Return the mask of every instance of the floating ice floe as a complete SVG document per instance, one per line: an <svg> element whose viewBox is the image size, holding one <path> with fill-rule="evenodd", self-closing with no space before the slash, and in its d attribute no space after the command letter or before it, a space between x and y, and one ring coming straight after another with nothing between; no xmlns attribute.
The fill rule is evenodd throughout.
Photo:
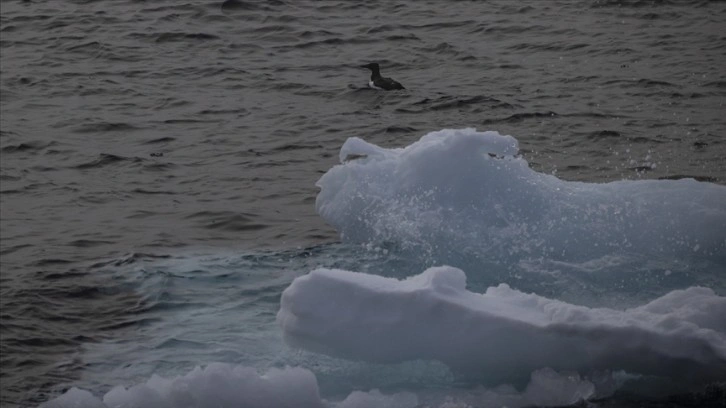
<svg viewBox="0 0 726 408"><path fill-rule="evenodd" d="M538 370L532 374L530 382L521 393L507 385L489 389L481 387L462 393L450 393L446 391L419 396L411 392L383 393L376 389L365 391L354 391L341 401L328 401L320 397L317 380L311 371L301 368L271 369L266 375L259 375L253 368L219 363L214 363L203 368L199 366L186 375L168 379L155 375L145 383L129 387L117 386L100 398L87 391L76 388L72 388L62 395L41 405L40 408L271 408L414 408L425 406L433 408L465 408L473 405L481 408L507 406L512 408L536 405L568 405L590 397L594 394L594 386L591 382L572 375L560 374L550 369Z"/></svg>
<svg viewBox="0 0 726 408"><path fill-rule="evenodd" d="M100 399L85 391L73 388L61 396L42 405L41 408L111 408L122 407L145 408L193 408L246 407L251 408L284 407L318 408L323 407L319 394L317 381L313 373L305 369L299 368L272 369L260 376L254 368L218 363L213 363L203 368L199 367L185 375L169 379L154 375L145 383L130 387L116 386Z"/></svg>
<svg viewBox="0 0 726 408"><path fill-rule="evenodd" d="M432 265L454 264L469 272L469 291L464 271L453 267L436 267L402 280L335 269L318 269L293 281L283 294L277 320L285 341L293 347L351 360L392 363L414 360L438 360L463 377L465 388L421 387L414 389L335 389L334 398L322 397L315 373L325 373L325 366L272 369L262 375L253 367L214 363L177 377L155 377L131 387L117 386L100 398L74 387L42 408L181 407L290 407L303 408L422 407L510 407L568 405L581 400L609 396L628 379L651 379L669 395L669 383L695 387L726 379L726 299L723 295L722 272L726 266L726 187L692 180L638 180L598 184L564 181L532 170L519 154L517 140L494 132L461 129L432 132L404 149L384 149L354 137L341 148L340 162L317 182L321 190L315 205L320 215L337 229L345 242L369 244L396 262L377 264L376 273L406 276ZM501 282L527 288L519 274L529 273L529 287L556 287L549 293L596 293L611 300L606 308L585 307L586 295L567 302L517 290ZM344 251L348 261L370 271L370 257ZM630 293L614 295L615 286L635 286ZM636 307L619 307L619 300L627 298ZM671 280L670 286L653 287L662 278ZM693 279L712 288L693 286ZM581 275L575 279L565 279L575 271ZM375 372L375 364L360 363Z"/></svg>
<svg viewBox="0 0 726 408"><path fill-rule="evenodd" d="M474 265L481 259L514 262L529 259L541 259L569 262L581 262L614 254L636 254L640 257L667 254L676 257L716 258L726 262L726 187L691 179L619 181L601 184L565 181L530 169L526 160L518 155L518 140L492 131L479 132L474 129L447 129L428 134L405 148L387 149L376 146L354 137L347 140L340 151L341 164L330 169L317 183L321 189L315 204L320 216L337 229L345 242L392 243L427 257L439 264ZM473 262L460 263L462 258Z"/></svg>
<svg viewBox="0 0 726 408"><path fill-rule="evenodd" d="M466 277L461 270L450 267L434 267L416 276L401 280L339 270L319 269L296 279L283 293L278 319L286 342L292 346L348 359L388 363L419 359L439 360L452 368L495 384L521 380L542 367L585 373L606 370L623 370L630 373L662 377L690 383L724 380L726 374L726 298L718 296L710 289L698 287L674 291L642 306L624 310L584 307L517 291L504 284L490 288L483 294L466 291Z"/></svg>

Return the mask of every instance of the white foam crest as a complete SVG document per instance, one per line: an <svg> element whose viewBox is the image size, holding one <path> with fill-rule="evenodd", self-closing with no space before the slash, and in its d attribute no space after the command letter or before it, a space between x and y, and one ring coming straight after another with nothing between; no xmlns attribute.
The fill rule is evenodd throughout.
<svg viewBox="0 0 726 408"><path fill-rule="evenodd" d="M545 258L566 261L581 261L617 253L643 256L668 254L726 259L726 187L690 179L623 181L601 184L564 181L532 170L524 159L519 157L516 139L493 132L479 132L474 129L448 129L426 134L418 141L402 149L385 149L356 138L349 139L341 148L341 158L359 157L331 168L316 184L321 188L315 207L323 218L337 229L345 241L369 243L394 242L443 263L461 256L479 259L504 258L514 260Z"/></svg>
<svg viewBox="0 0 726 408"><path fill-rule="evenodd" d="M710 289L699 287L677 290L641 306L623 310L579 306L515 290L504 284L490 288L481 294L467 291L465 273L453 267L434 267L405 280L400 280L340 270L318 269L295 280L283 293L277 318L288 345L347 359L389 363L420 359L438 360L457 370L496 383L519 381L537 369L547 366L559 371L592 372L606 370L618 370L696 383L726 378L726 298L718 296Z"/></svg>

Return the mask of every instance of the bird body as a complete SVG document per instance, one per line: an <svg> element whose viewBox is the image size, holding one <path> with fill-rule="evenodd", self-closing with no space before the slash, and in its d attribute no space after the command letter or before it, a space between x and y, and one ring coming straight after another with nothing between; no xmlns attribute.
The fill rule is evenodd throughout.
<svg viewBox="0 0 726 408"><path fill-rule="evenodd" d="M370 69L372 73L370 78L369 85L371 88L383 90L396 90L405 89L400 83L392 79L381 76L379 64L375 63L369 63L361 67Z"/></svg>

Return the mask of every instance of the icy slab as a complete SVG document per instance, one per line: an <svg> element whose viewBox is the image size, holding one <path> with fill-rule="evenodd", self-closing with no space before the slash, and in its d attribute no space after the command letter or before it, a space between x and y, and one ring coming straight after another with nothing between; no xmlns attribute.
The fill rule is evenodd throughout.
<svg viewBox="0 0 726 408"><path fill-rule="evenodd" d="M369 392L357 391L352 392L345 400L336 405L336 408L368 408L372 407L381 408L416 408L419 404L419 399L415 394L408 392L404 392L391 395L384 395L378 390L373 390Z"/></svg>
<svg viewBox="0 0 726 408"><path fill-rule="evenodd" d="M236 407L259 408L286 407L319 408L324 406L319 396L317 380L312 372L301 368L272 369L261 377L254 368L218 363L213 363L203 368L199 367L184 376L168 379L155 375L145 383L128 388L117 386L107 393L101 400L84 391L73 388L65 394L40 406L42 408L104 408L123 407L146 408L209 408Z"/></svg>
<svg viewBox="0 0 726 408"><path fill-rule="evenodd" d="M630 373L658 376L694 383L726 379L726 297L717 296L710 288L696 287L674 291L642 306L624 310L584 307L517 291L504 284L490 288L482 294L467 291L465 272L453 267L435 267L404 280L339 270L319 269L296 279L283 293L277 319L282 328L285 341L292 346L347 359L387 363L418 359L438 360L457 370L496 383L520 381L539 368L550 367L558 371L575 371L583 373L606 370L623 370Z"/></svg>
<svg viewBox="0 0 726 408"><path fill-rule="evenodd" d="M454 261L468 257L514 261L539 258L576 262L603 257L613 253L643 256L663 255L726 259L726 187L690 179L621 181L602 184L563 181L553 176L534 172L518 154L518 144L515 138L491 131L479 132L474 129L447 129L430 133L405 148L385 149L356 138L349 138L340 150L341 164L330 169L317 183L321 190L316 201L316 209L325 220L337 229L344 241L367 243L394 243L442 264L471 265Z"/></svg>
<svg viewBox="0 0 726 408"><path fill-rule="evenodd" d="M342 401L329 401L318 396L318 385L313 372L302 368L288 368L280 370L273 370L260 377L253 368L219 363L214 363L204 368L198 367L186 375L171 379L154 376L145 383L128 388L116 386L102 398L97 398L87 391L72 388L64 394L40 406L40 408L201 408L279 408L284 407L307 408L415 408L424 406L433 408L500 407L506 406L512 408L548 405L569 405L595 396L595 384L575 374L558 373L548 368L532 373L529 383L521 393L509 384L489 389L482 387L471 389L426 390L418 394L408 391L385 393L375 389L368 391L354 390Z"/></svg>

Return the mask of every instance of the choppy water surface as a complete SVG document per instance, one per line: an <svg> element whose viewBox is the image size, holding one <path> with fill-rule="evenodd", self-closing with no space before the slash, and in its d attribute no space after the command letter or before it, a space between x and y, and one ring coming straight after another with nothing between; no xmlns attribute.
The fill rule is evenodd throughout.
<svg viewBox="0 0 726 408"><path fill-rule="evenodd" d="M30 1L3 1L0 38L2 294L2 405L36 405L73 384L102 391L114 384L144 380L152 372L186 368L212 361L242 362L263 367L305 358L279 347L273 319L280 293L293 278L320 264L381 273L398 260L334 245L338 235L315 214L316 179L336 162L340 145L352 135L386 147L405 146L432 130L470 126L515 135L533 168L569 180L597 182L625 179L690 177L722 184L726 183L725 134L726 67L726 3L713 1L549 1L543 2L291 1ZM406 91L383 93L365 89L369 73L358 65L378 60L385 74L404 84ZM207 315L208 325L190 325L197 334L184 333L185 322ZM178 322L179 332L169 332L170 322Z"/></svg>

